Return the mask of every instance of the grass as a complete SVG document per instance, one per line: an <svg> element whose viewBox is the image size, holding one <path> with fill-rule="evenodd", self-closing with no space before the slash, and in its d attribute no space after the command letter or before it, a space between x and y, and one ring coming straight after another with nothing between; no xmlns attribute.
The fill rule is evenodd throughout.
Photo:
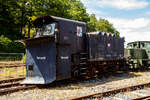
<svg viewBox="0 0 150 100"><path fill-rule="evenodd" d="M21 67L15 68L16 67L10 68L8 68L4 66L0 69L0 79L11 78L23 76L25 76L26 72L25 74L25 68Z"/></svg>

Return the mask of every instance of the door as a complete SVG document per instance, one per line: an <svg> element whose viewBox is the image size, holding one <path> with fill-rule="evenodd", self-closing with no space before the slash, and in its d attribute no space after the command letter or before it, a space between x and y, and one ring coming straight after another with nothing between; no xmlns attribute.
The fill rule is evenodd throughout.
<svg viewBox="0 0 150 100"><path fill-rule="evenodd" d="M57 77L57 80L67 79L71 77L71 55L70 46L66 45L59 45L58 47L58 51L57 64L58 62L57 69L57 75L56 73Z"/></svg>

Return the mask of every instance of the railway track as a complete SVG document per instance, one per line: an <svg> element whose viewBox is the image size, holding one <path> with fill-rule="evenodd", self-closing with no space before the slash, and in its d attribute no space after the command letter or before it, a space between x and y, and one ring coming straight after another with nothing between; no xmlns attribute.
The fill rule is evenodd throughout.
<svg viewBox="0 0 150 100"><path fill-rule="evenodd" d="M34 85L24 85L19 83L25 78L12 78L14 79L0 80L0 95L4 95L9 93L16 92L22 90L24 90L36 88L36 86Z"/></svg>
<svg viewBox="0 0 150 100"><path fill-rule="evenodd" d="M18 64L20 65L0 65L0 68L10 68L23 67L24 66L25 67L27 65L23 64L25 65L22 64Z"/></svg>
<svg viewBox="0 0 150 100"><path fill-rule="evenodd" d="M2 61L4 62L0 62L0 69L3 68L9 68L22 67L26 65L22 62L21 61L17 62L18 61L14 62L11 62L7 61L9 62Z"/></svg>
<svg viewBox="0 0 150 100"><path fill-rule="evenodd" d="M132 86L127 87L123 88L116 89L104 92L93 94L79 97L71 99L72 100L88 100L86 99L91 100L150 100L150 83L147 83L143 84Z"/></svg>

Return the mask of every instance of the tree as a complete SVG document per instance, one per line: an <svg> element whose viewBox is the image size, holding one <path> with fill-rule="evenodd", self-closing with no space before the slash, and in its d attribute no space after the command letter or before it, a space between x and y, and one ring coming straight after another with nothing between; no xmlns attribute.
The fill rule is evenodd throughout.
<svg viewBox="0 0 150 100"><path fill-rule="evenodd" d="M87 23L87 32L92 32L97 31L98 22L94 14L93 14L89 16L89 20L90 19Z"/></svg>
<svg viewBox="0 0 150 100"><path fill-rule="evenodd" d="M19 33L20 29L17 27L20 26L20 23L18 19L19 19L18 16L19 15L18 10L19 7L16 1L12 0L1 0L0 3L1 7L0 5L0 35L3 35L10 38L14 40L15 39L23 38L21 37L23 36Z"/></svg>
<svg viewBox="0 0 150 100"><path fill-rule="evenodd" d="M88 17L90 17L90 19L87 23L87 32L91 32L98 31L110 33L116 33L117 35L118 37L120 33L112 26L114 25L108 22L110 21L103 19L101 19L97 20L94 14L92 14Z"/></svg>
<svg viewBox="0 0 150 100"><path fill-rule="evenodd" d="M40 16L50 15L55 16L71 19L81 21L87 22L89 20L88 13L86 13L86 9L84 8L82 3L78 0L37 0L39 1L35 0L26 0L26 3L24 4L28 4L24 6L23 7L22 2L24 2L24 0L19 0L21 1L18 1L19 6L20 4L21 9L24 9L24 21L23 19L24 24L23 25L24 29L23 33L28 33L27 26L29 26L31 21L32 21L36 18Z"/></svg>
<svg viewBox="0 0 150 100"><path fill-rule="evenodd" d="M98 23L99 23L97 28L99 28L96 30L101 30L103 32L113 33L117 33L119 36L119 32L112 26L114 25L108 22L110 21L103 19L99 19Z"/></svg>

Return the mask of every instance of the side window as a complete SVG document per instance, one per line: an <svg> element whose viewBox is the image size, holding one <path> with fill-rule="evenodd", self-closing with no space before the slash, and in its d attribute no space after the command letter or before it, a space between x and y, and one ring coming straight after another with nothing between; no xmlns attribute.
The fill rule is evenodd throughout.
<svg viewBox="0 0 150 100"><path fill-rule="evenodd" d="M43 27L43 35L47 36L45 35L47 35L51 36L49 35L54 35L55 29L55 23L51 23L53 24L48 24L44 26Z"/></svg>
<svg viewBox="0 0 150 100"><path fill-rule="evenodd" d="M133 48L137 48L137 44L135 42L133 45Z"/></svg>
<svg viewBox="0 0 150 100"><path fill-rule="evenodd" d="M150 49L150 44L147 44L146 47L148 49Z"/></svg>
<svg viewBox="0 0 150 100"><path fill-rule="evenodd" d="M145 48L145 44L143 43L141 43L141 48Z"/></svg>
<svg viewBox="0 0 150 100"><path fill-rule="evenodd" d="M130 49L131 48L133 48L132 44L130 44L126 47Z"/></svg>

